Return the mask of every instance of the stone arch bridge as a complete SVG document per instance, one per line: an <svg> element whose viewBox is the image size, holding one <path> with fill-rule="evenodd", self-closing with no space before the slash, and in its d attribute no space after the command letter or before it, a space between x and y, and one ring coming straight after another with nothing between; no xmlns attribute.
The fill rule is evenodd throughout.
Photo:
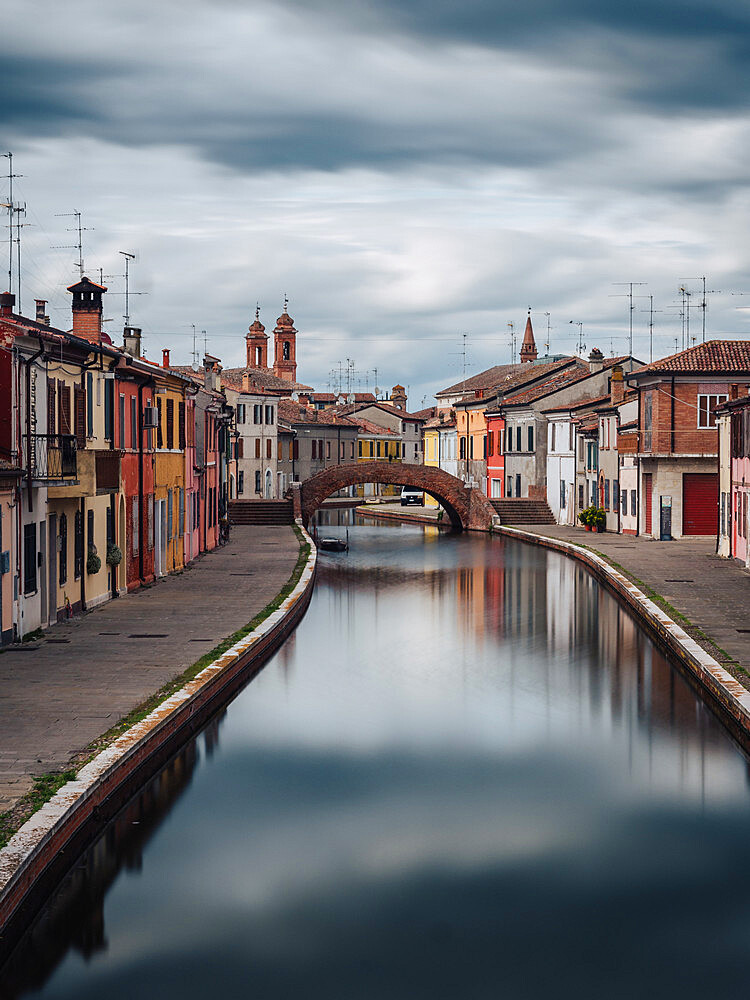
<svg viewBox="0 0 750 1000"><path fill-rule="evenodd" d="M487 531L492 525L495 512L488 499L477 489L469 486L459 479L438 468L422 465L383 461L372 461L330 466L302 482L293 484L291 489L295 518L301 518L306 527L323 501L342 488L367 483L376 483L401 486L412 486L433 496L446 511L454 528Z"/></svg>

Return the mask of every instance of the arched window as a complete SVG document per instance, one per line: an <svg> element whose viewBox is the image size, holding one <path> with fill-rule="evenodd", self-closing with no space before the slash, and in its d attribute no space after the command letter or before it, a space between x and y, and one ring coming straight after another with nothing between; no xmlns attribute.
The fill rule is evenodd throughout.
<svg viewBox="0 0 750 1000"><path fill-rule="evenodd" d="M283 360L287 361L290 360L290 345L288 341L283 342L282 354Z"/></svg>

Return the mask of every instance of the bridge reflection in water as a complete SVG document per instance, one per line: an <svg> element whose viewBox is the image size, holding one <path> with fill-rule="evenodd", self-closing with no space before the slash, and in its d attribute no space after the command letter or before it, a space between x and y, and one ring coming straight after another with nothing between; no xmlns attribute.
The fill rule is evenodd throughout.
<svg viewBox="0 0 750 1000"><path fill-rule="evenodd" d="M741 865L750 817L747 760L627 614L575 562L519 543L407 526L352 526L350 553L321 556L318 585L307 616L293 638L229 708L212 757L188 747L157 794L148 788L94 848L17 952L4 983L8 996L47 978L42 997L342 997L523 997L744 996L748 969L747 877ZM324 519L343 524L346 513L324 511Z"/></svg>

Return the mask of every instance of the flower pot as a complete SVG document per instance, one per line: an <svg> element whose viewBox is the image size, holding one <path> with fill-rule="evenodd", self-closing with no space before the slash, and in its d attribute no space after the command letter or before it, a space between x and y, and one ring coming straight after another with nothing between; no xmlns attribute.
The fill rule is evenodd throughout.
<svg viewBox="0 0 750 1000"><path fill-rule="evenodd" d="M588 525L584 525L584 527L586 531L590 531L592 530L592 526L587 524Z"/></svg>

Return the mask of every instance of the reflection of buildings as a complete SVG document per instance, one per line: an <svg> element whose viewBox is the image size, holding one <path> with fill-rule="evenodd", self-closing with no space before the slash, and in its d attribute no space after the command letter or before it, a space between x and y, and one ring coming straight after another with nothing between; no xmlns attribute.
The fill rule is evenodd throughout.
<svg viewBox="0 0 750 1000"><path fill-rule="evenodd" d="M175 802L189 785L198 759L196 740L192 739L144 788L105 829L99 838L76 863L0 970L3 1000L10 1000L31 990L39 990L71 948L87 959L107 946L104 922L104 900L107 892L122 869L139 870L145 845L167 816ZM221 716L217 716L205 727L206 750L216 745Z"/></svg>

